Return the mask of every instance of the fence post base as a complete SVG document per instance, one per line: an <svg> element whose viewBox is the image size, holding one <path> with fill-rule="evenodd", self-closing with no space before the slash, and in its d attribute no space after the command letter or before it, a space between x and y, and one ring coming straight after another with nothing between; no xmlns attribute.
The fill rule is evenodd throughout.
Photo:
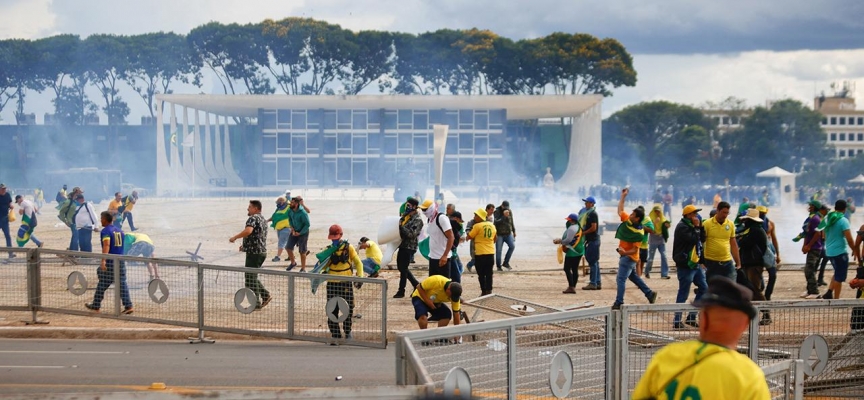
<svg viewBox="0 0 864 400"><path fill-rule="evenodd" d="M32 310L31 320L27 321L21 321L24 322L26 326L27 325L46 325L50 323L49 321L42 320L38 319L38 315L36 310Z"/></svg>
<svg viewBox="0 0 864 400"><path fill-rule="evenodd" d="M188 339L190 344L194 344L205 343L211 344L215 343L215 340L205 337L204 330L199 329L197 337L190 337L186 339Z"/></svg>

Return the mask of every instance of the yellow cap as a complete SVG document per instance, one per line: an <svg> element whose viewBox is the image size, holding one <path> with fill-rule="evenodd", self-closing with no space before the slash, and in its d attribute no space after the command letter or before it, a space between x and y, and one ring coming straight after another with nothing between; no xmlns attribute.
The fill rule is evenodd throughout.
<svg viewBox="0 0 864 400"><path fill-rule="evenodd" d="M475 215L476 215L482 218L481 219L485 220L487 217L487 213L484 208L479 208L479 209L475 211Z"/></svg>
<svg viewBox="0 0 864 400"><path fill-rule="evenodd" d="M429 208L433 203L434 202L430 199L427 199L421 204L419 208L423 210L425 210Z"/></svg>

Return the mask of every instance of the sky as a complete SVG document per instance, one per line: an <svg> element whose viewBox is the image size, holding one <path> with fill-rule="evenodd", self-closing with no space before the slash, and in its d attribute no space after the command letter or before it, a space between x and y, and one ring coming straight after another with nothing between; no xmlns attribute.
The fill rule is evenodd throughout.
<svg viewBox="0 0 864 400"><path fill-rule="evenodd" d="M324 20L354 30L370 29L418 33L445 28L457 29L484 28L513 39L534 38L554 32L585 33L618 39L633 56L638 78L636 87L615 89L603 104L604 116L641 101L666 100L694 105L734 96L746 100L748 105L761 105L773 100L792 98L812 105L814 95L824 91L830 94L831 82L853 81L859 84L858 94L864 92L864 2L856 0L731 0L712 2L681 0L614 0L606 2L579 0L504 0L241 0L152 0L145 2L106 0L0 0L0 38L38 38L68 32L85 37L93 33L132 34L160 31L186 32L209 21L246 23L297 16ZM39 121L51 108L49 94L28 96L27 112L35 112ZM133 109L129 119L133 124L147 109L131 89L120 92ZM213 80L202 88L177 87L174 92L217 93ZM8 106L0 123L9 123L14 119Z"/></svg>

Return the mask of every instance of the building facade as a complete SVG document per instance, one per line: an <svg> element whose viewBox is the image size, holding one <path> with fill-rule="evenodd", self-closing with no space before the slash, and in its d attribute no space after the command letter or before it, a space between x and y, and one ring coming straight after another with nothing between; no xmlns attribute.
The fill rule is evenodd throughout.
<svg viewBox="0 0 864 400"><path fill-rule="evenodd" d="M836 158L845 158L857 156L864 153L864 110L857 110L854 97L849 97L844 93L830 97L817 97L814 101L814 109L823 114L821 125L826 134L827 143L833 146Z"/></svg>

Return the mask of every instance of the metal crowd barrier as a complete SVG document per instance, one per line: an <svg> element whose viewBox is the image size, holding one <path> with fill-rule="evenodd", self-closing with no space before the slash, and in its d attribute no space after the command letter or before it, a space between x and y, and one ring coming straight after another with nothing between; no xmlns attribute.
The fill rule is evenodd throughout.
<svg viewBox="0 0 864 400"><path fill-rule="evenodd" d="M275 270L220 266L174 260L107 255L92 253L36 249L1 249L17 255L13 258L4 258L0 267L0 310L33 311L32 323L39 323L37 312L47 312L117 319L194 328L198 330L197 341L206 341L206 331L332 343L341 343L386 349L386 315L387 283L383 279L343 277ZM125 314L120 285L111 285L106 292L98 314L84 307L86 303L92 303L99 280L97 271L104 259L118 266L123 262L133 313ZM274 299L265 307L256 311L256 295L245 286L249 275L256 275ZM334 338L328 326L335 323L341 328L351 326L351 338L339 333L340 338ZM114 281L119 282L121 269L113 268ZM348 284L334 284L332 297L326 293L336 280ZM358 283L363 285L360 289L352 288Z"/></svg>
<svg viewBox="0 0 864 400"><path fill-rule="evenodd" d="M397 383L423 385L430 391L452 396L464 393L479 398L526 398L575 395L581 398L628 399L653 355L661 348L670 343L698 338L698 328L672 329L676 313L681 313L681 320L686 321L688 313L698 311L687 304L650 305L625 305L619 312L606 308L561 312L401 333L396 343ZM800 399L804 396L858 398L864 390L864 328L864 302L857 300L818 300L790 302L763 302L757 304L758 314L740 340L738 350L747 355L763 368L773 399ZM449 344L446 339L461 337L462 343ZM763 313L770 315L770 322L761 322Z"/></svg>

